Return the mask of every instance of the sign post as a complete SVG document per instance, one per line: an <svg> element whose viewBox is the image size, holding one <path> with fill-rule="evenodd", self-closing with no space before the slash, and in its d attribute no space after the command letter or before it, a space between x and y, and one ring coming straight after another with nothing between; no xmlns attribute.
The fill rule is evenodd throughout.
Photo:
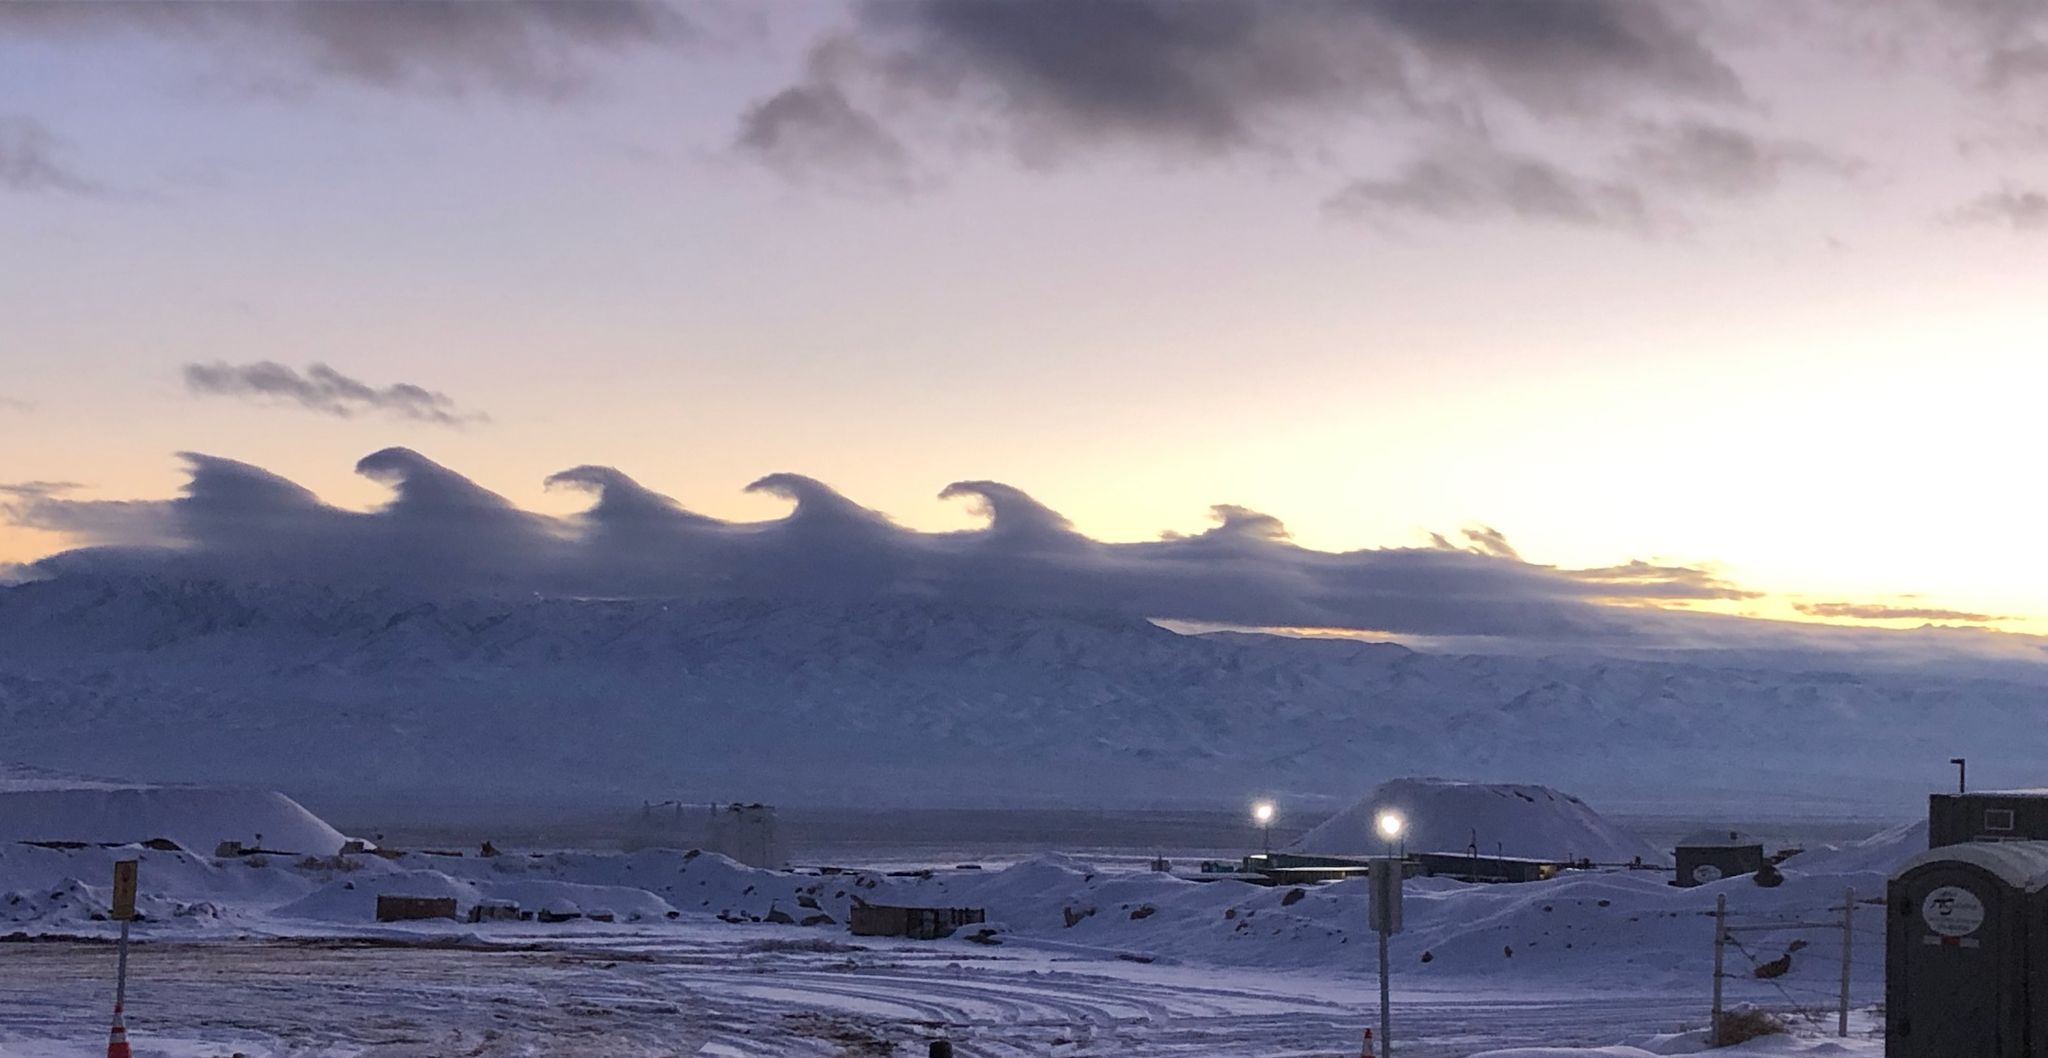
<svg viewBox="0 0 2048 1058"><path fill-rule="evenodd" d="M123 1015L128 961L130 923L135 916L139 865L138 860L124 860L115 862L111 916L121 923L118 950L117 987L107 1058L130 1058L131 1052L126 1037Z"/></svg>
<svg viewBox="0 0 2048 1058"><path fill-rule="evenodd" d="M1390 856L1372 859L1369 870L1370 892L1369 923L1378 935L1378 957L1380 1004L1380 1044L1382 1058L1392 1054L1391 1027L1389 937L1402 929L1402 860Z"/></svg>

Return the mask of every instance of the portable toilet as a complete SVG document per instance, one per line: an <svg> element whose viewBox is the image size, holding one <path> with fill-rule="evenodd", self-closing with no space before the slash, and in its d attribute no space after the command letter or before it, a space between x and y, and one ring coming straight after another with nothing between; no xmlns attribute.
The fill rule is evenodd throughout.
<svg viewBox="0 0 2048 1058"><path fill-rule="evenodd" d="M2048 841L1964 844L1933 849L1910 860L1891 877L1887 892L1886 1057L1896 1058L2048 1058L2048 931ZM2043 997L2030 995L2036 981L2043 986Z"/></svg>

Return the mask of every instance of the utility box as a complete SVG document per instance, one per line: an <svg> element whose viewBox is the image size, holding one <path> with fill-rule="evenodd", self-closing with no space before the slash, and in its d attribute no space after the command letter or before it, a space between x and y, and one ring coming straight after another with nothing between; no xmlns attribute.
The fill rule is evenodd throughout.
<svg viewBox="0 0 2048 1058"><path fill-rule="evenodd" d="M1761 840L1734 830L1710 830L1693 833L1679 842L1674 851L1676 871L1672 885L1690 887L1756 872L1762 868L1765 858Z"/></svg>
<svg viewBox="0 0 2048 1058"><path fill-rule="evenodd" d="M1369 880L1368 925L1375 931L1385 936L1401 932L1403 925L1402 895L1403 891L1404 863L1398 859L1388 857L1372 859Z"/></svg>
<svg viewBox="0 0 2048 1058"><path fill-rule="evenodd" d="M1890 878L1887 896L1886 1003L1886 1057L1895 1058L2048 1058L2048 891L2048 842L1967 843L1930 850L1909 861Z"/></svg>
<svg viewBox="0 0 2048 1058"><path fill-rule="evenodd" d="M1976 842L2033 841L2048 840L2048 790L2023 789L1931 795L1929 799L1929 848Z"/></svg>

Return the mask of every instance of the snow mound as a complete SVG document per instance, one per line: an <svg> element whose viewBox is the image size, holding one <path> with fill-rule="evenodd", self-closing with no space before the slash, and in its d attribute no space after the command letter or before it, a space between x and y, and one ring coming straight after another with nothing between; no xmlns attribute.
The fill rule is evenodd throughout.
<svg viewBox="0 0 2048 1058"><path fill-rule="evenodd" d="M1838 846L1811 850L1787 861L1789 866L1801 872L1839 874L1874 873L1888 875L1912 858L1928 850L1928 825L1924 819L1902 822L1863 839Z"/></svg>
<svg viewBox="0 0 2048 1058"><path fill-rule="evenodd" d="M1298 839L1287 851L1320 855L1373 855L1387 847L1376 826L1382 811L1397 812L1405 822L1400 840L1410 852L1462 852L1475 842L1482 854L1562 860L1588 859L1602 863L1627 863L1639 857L1646 863L1669 863L1668 856L1608 822L1578 798L1544 786L1472 783L1432 778L1402 778L1383 783L1358 802Z"/></svg>
<svg viewBox="0 0 2048 1058"><path fill-rule="evenodd" d="M49 841L127 844L165 838L194 853L209 854L221 841L234 840L267 848L297 853L332 855L346 842L343 835L290 798L274 791L227 787L142 785L74 776L11 765L0 772L0 842Z"/></svg>

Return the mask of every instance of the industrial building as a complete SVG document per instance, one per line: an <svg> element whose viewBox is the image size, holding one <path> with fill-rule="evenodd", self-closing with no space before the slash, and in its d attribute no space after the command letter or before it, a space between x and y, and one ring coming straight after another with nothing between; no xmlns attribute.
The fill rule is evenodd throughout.
<svg viewBox="0 0 2048 1058"><path fill-rule="evenodd" d="M1730 877L1753 874L1763 867L1765 861L1762 840L1735 830L1707 830L1694 833L1679 842L1675 850L1676 870L1673 885L1688 887L1704 884Z"/></svg>
<svg viewBox="0 0 2048 1058"><path fill-rule="evenodd" d="M1476 855L1468 851L1411 853L1402 858L1403 877L1444 877L1471 882L1523 882L1547 880L1568 864L1532 858ZM1304 884L1370 876L1371 858L1306 855L1282 852L1246 855L1237 877L1252 876L1269 884Z"/></svg>

